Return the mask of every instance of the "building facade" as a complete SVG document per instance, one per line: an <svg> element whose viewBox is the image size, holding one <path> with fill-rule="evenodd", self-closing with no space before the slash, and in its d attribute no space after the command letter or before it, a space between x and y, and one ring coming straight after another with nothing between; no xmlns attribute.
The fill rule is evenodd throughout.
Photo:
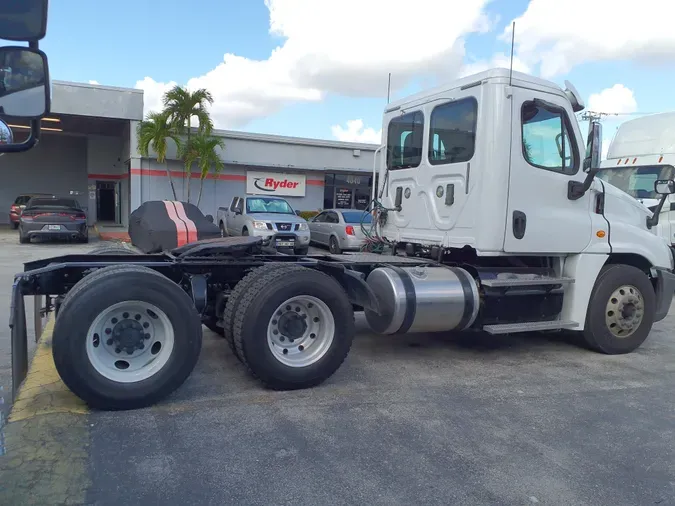
<svg viewBox="0 0 675 506"><path fill-rule="evenodd" d="M0 169L6 183L0 187L0 222L9 223L9 208L19 194L36 192L75 197L87 212L90 223L127 227L129 214L147 200L173 199L170 180L173 180L178 200L187 200L188 186L183 165L177 158L174 147L170 147L165 164L159 164L152 156L143 159L137 150L136 129L143 116L143 91L139 90L59 81L53 81L51 114L43 119L40 143L29 152L0 156ZM375 145L217 130L212 134L222 138L225 146L220 155L225 163L223 170L216 174L212 170L202 182L196 166L189 181L190 202L198 204L203 213L215 215L219 206L228 206L233 197L248 194L265 194L283 196L298 211L312 211L332 207L366 208L370 199ZM28 122L12 121L10 125L18 142L28 131Z"/></svg>

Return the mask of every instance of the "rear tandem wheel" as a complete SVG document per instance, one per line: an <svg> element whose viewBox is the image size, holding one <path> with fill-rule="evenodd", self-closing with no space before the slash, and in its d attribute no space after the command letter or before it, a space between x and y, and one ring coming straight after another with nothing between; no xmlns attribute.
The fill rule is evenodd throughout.
<svg viewBox="0 0 675 506"><path fill-rule="evenodd" d="M240 281L235 288L243 295L233 299L232 308L232 336L237 355L253 376L259 379L266 387L278 390L302 389L318 385L334 374L344 361L351 347L355 331L353 308L343 288L334 278L313 269L297 266L277 264L263 267L257 275L251 274ZM229 314L225 326L231 318Z"/></svg>

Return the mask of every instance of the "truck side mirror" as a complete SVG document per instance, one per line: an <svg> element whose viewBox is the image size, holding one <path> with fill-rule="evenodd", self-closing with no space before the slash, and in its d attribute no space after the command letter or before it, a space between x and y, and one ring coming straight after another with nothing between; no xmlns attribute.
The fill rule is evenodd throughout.
<svg viewBox="0 0 675 506"><path fill-rule="evenodd" d="M654 189L657 194L664 195L669 195L675 193L675 181L671 179L669 180L659 180L655 181L654 185Z"/></svg>
<svg viewBox="0 0 675 506"><path fill-rule="evenodd" d="M35 145L39 137L40 131L40 119L49 112L51 94L47 58L43 51L36 49L21 47L6 46L0 48L0 116L7 116L13 118L31 120L31 133L27 139L15 144L13 135L9 139L6 134L0 139L0 153L25 151ZM10 128L9 124L5 123L5 128Z"/></svg>
<svg viewBox="0 0 675 506"><path fill-rule="evenodd" d="M35 42L43 39L46 35L48 12L48 0L23 0L19 1L10 1L0 2L0 39L14 41Z"/></svg>
<svg viewBox="0 0 675 506"><path fill-rule="evenodd" d="M590 172L593 168L596 172L600 165L602 148L602 126L598 121L593 121L590 126L588 136L586 150L586 155L583 164L583 168L584 172Z"/></svg>

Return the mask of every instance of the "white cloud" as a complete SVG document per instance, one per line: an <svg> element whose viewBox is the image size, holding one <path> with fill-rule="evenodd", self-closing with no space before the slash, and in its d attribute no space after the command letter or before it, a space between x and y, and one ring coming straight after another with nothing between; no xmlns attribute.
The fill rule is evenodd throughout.
<svg viewBox="0 0 675 506"><path fill-rule="evenodd" d="M88 80L89 84L95 85L99 85L100 83L98 81L94 80Z"/></svg>
<svg viewBox="0 0 675 506"><path fill-rule="evenodd" d="M136 82L135 87L144 91L143 97L144 103L144 114L146 115L150 112L158 112L163 108L162 99L164 94L177 84L177 83L173 81L166 83L160 83L149 77L145 77L144 79Z"/></svg>
<svg viewBox="0 0 675 506"><path fill-rule="evenodd" d="M598 93L593 94L589 97L588 102L587 110L595 112L600 112L612 114L614 113L623 114L632 113L637 111L637 104L633 91L622 84L616 84L610 88L605 89Z"/></svg>
<svg viewBox="0 0 675 506"><path fill-rule="evenodd" d="M550 78L567 72L576 65L588 62L606 60L630 60L648 63L672 64L675 59L675 34L671 21L675 15L675 2L667 0L642 0L638 4L608 0L531 0L525 12L517 18L515 28L516 54L531 66L540 65L540 72L543 77ZM511 23L500 38L505 41L511 41Z"/></svg>
<svg viewBox="0 0 675 506"><path fill-rule="evenodd" d="M392 72L392 92L403 89L414 76L456 76L461 66L464 53L463 37L470 33L488 31L494 22L482 10L492 0L464 0L460 10L455 3L444 0L418 0L412 5L406 0L264 0L270 12L270 33L285 40L266 60L253 60L229 53L224 55L223 61L210 71L185 83L190 88L207 87L215 97L212 113L216 126L222 128L239 127L254 119L264 117L293 102L313 102L322 100L327 92L351 96L384 96L386 92L387 74ZM170 86L147 77L136 86L145 90L146 112L158 105L162 92Z"/></svg>
<svg viewBox="0 0 675 506"><path fill-rule="evenodd" d="M347 142L359 142L375 144L380 144L382 134L382 130L376 130L372 128L365 128L363 120L359 119L346 121L346 128L344 128L340 125L335 125L331 127L332 133L337 140Z"/></svg>

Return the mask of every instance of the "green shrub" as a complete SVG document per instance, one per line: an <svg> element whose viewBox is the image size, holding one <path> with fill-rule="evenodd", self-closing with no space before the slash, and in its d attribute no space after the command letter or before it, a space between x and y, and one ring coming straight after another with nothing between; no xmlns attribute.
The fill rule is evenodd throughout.
<svg viewBox="0 0 675 506"><path fill-rule="evenodd" d="M319 214L320 211L299 211L299 216L306 220L308 220Z"/></svg>

